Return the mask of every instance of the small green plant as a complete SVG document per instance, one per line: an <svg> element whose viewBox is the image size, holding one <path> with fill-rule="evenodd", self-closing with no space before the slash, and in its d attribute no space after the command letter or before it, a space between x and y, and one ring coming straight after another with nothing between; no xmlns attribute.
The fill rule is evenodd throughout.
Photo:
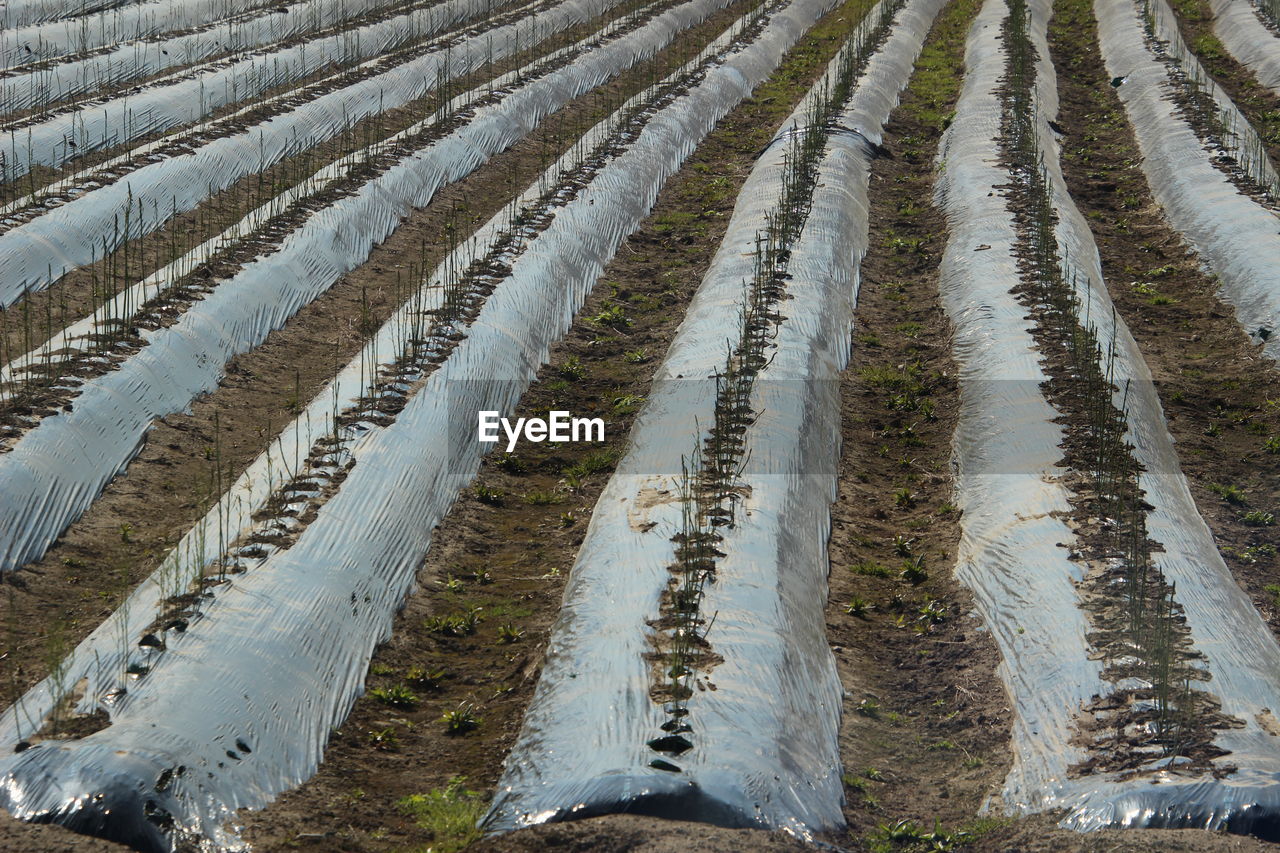
<svg viewBox="0 0 1280 853"><path fill-rule="evenodd" d="M895 505L899 507L906 508L914 507L916 502L916 496L908 488L904 487L896 490L894 494Z"/></svg>
<svg viewBox="0 0 1280 853"><path fill-rule="evenodd" d="M896 554L903 557L907 557L911 556L912 546L916 540L912 537L908 537L903 534L898 534L893 541L893 546Z"/></svg>
<svg viewBox="0 0 1280 853"><path fill-rule="evenodd" d="M919 555L911 559L903 562L901 570L901 576L905 580L913 585L919 585L928 579L928 574L924 564L924 555Z"/></svg>
<svg viewBox="0 0 1280 853"><path fill-rule="evenodd" d="M872 718L879 717L880 707L877 701L871 698L865 698L857 704L856 710L860 715Z"/></svg>
<svg viewBox="0 0 1280 853"><path fill-rule="evenodd" d="M1263 445L1264 451L1270 454L1280 454L1280 435L1274 435L1269 437L1265 440Z"/></svg>
<svg viewBox="0 0 1280 853"><path fill-rule="evenodd" d="M642 349L636 349L625 352L623 356L625 362L631 364L641 364L647 361L649 357L646 350Z"/></svg>
<svg viewBox="0 0 1280 853"><path fill-rule="evenodd" d="M465 777L455 776L442 788L438 788L426 794L411 795L398 801L397 806L402 813L413 820L418 827L430 834L431 845L428 849L437 853L456 853L479 839L482 833L477 824L485 812L486 800L479 792L464 789Z"/></svg>
<svg viewBox="0 0 1280 853"><path fill-rule="evenodd" d="M571 355L559 366L558 371L559 375L569 380L576 381L583 379L586 373L586 369L580 360L577 355Z"/></svg>
<svg viewBox="0 0 1280 853"><path fill-rule="evenodd" d="M516 475L525 473L526 469L526 465L516 454L504 453L495 461L495 465L509 474Z"/></svg>
<svg viewBox="0 0 1280 853"><path fill-rule="evenodd" d="M560 514L560 527L566 529L573 526L577 520L575 515L572 511L568 511Z"/></svg>
<svg viewBox="0 0 1280 853"><path fill-rule="evenodd" d="M502 506L505 500L505 494L499 490L491 488L481 484L477 484L474 488L474 494L477 500L482 503L494 506Z"/></svg>
<svg viewBox="0 0 1280 853"><path fill-rule="evenodd" d="M891 576L891 572L889 568L873 560L866 560L856 564L850 568L854 574L865 576L880 577L886 578Z"/></svg>
<svg viewBox="0 0 1280 853"><path fill-rule="evenodd" d="M1274 516L1272 513L1259 510L1252 510L1245 513L1241 516L1241 520L1247 525L1252 526L1269 526L1274 524Z"/></svg>
<svg viewBox="0 0 1280 853"><path fill-rule="evenodd" d="M376 676L386 676L394 674L395 670L392 666L382 663L375 663L370 666L370 674Z"/></svg>
<svg viewBox="0 0 1280 853"><path fill-rule="evenodd" d="M445 724L446 734L453 735L460 735L474 730L479 727L482 721L474 712L474 707L469 703L462 703L455 709L445 712L440 720Z"/></svg>
<svg viewBox="0 0 1280 853"><path fill-rule="evenodd" d="M393 686L384 688L376 688L370 691L371 697L380 702L389 706L404 709L414 709L419 703L419 699L406 684L398 684Z"/></svg>
<svg viewBox="0 0 1280 853"><path fill-rule="evenodd" d="M481 608L473 607L466 611L447 615L429 617L424 623L424 627L431 632L453 637L468 636L474 634L480 621Z"/></svg>
<svg viewBox="0 0 1280 853"><path fill-rule="evenodd" d="M862 618L864 619L871 604L859 596L854 596L845 608L847 614Z"/></svg>
<svg viewBox="0 0 1280 853"><path fill-rule="evenodd" d="M376 749L383 751L394 751L398 748L399 742L395 730L391 727L374 730L371 730L366 733L366 738L370 744Z"/></svg>
<svg viewBox="0 0 1280 853"><path fill-rule="evenodd" d="M133 526L127 523L122 523L119 527L121 541L126 544L131 543L132 540Z"/></svg>
<svg viewBox="0 0 1280 853"><path fill-rule="evenodd" d="M1272 606L1275 607L1280 608L1280 584L1269 584L1264 586L1264 590L1272 596Z"/></svg>
<svg viewBox="0 0 1280 853"><path fill-rule="evenodd" d="M522 499L524 503L531 505L539 506L552 505L561 503L563 499L561 495L551 490L534 490L523 495Z"/></svg>
<svg viewBox="0 0 1280 853"><path fill-rule="evenodd" d="M406 676L406 681L420 689L431 690L438 690L447 676L446 670L442 668L437 668L429 670L419 666L409 667Z"/></svg>
<svg viewBox="0 0 1280 853"><path fill-rule="evenodd" d="M1220 497L1228 503L1236 505L1242 505L1246 503L1245 493L1237 486L1229 484L1215 484L1209 484L1209 490Z"/></svg>
<svg viewBox="0 0 1280 853"><path fill-rule="evenodd" d="M498 627L498 644L514 644L524 638L526 632L522 629L517 627L510 623L506 623Z"/></svg>
<svg viewBox="0 0 1280 853"><path fill-rule="evenodd" d="M635 412L644 402L646 398L641 395L629 394L619 396L614 399L612 407L614 414L619 415L626 415Z"/></svg>
<svg viewBox="0 0 1280 853"><path fill-rule="evenodd" d="M620 330L631 325L631 320L626 317L622 305L614 303L590 318L591 323L598 326Z"/></svg>
<svg viewBox="0 0 1280 853"><path fill-rule="evenodd" d="M448 574L446 580L443 584L444 589L450 593L461 594L465 591L465 583L451 574Z"/></svg>

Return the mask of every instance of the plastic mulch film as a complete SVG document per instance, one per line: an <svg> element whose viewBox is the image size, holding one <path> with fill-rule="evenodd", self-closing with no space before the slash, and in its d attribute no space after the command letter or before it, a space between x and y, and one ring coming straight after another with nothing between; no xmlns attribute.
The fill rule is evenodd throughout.
<svg viewBox="0 0 1280 853"><path fill-rule="evenodd" d="M1280 38L1264 25L1255 6L1247 0L1209 0L1209 5L1214 15L1214 30L1229 53L1256 76L1261 84L1280 94Z"/></svg>
<svg viewBox="0 0 1280 853"><path fill-rule="evenodd" d="M12 181L26 174L32 166L56 167L89 153L198 121L222 106L248 101L251 105L240 113L262 108L261 94L337 65L367 60L360 68L380 71L388 66L385 54L488 12L493 0L448 0L445 4L415 11L276 50L265 51L228 62L215 62L128 92L114 94L11 125L0 132L0 153L4 155L5 178ZM357 96L346 104L348 124L370 114L378 105L381 92L389 108L398 96L410 100L431 89L436 80L436 70L421 63L436 61L432 53L355 84L329 93L338 97L354 92ZM517 30L510 27L481 35L485 58L491 38L495 59L510 54ZM536 41L526 22L520 26L520 44L526 48ZM335 116L313 116L311 120L326 126L344 119L340 106ZM284 92L271 100L294 104L299 92ZM554 27L540 37L554 34ZM329 92L331 84L319 88ZM467 70L481 66L474 62Z"/></svg>
<svg viewBox="0 0 1280 853"><path fill-rule="evenodd" d="M5 69L137 39L145 39L242 18L251 18L270 5L262 0L232 0L226 3L215 0L150 0L116 7L106 8L84 14L75 14L62 19L10 24L0 29L0 69ZM316 7L333 25L343 18L335 0L321 0L325 5ZM73 4L63 3L63 8L74 8Z"/></svg>
<svg viewBox="0 0 1280 853"><path fill-rule="evenodd" d="M0 11L0 28L8 29L87 14L92 14L107 9L113 9L126 4L129 0L82 0L70 3L66 0L8 0L3 11Z"/></svg>
<svg viewBox="0 0 1280 853"><path fill-rule="evenodd" d="M185 311L175 324L142 333L147 344L112 369L81 384L71 410L48 415L19 439L11 451L0 455L0 571L11 570L37 557L78 517L137 452L153 419L184 410L193 398L215 388L229 359L258 345L273 330L367 258L415 207L426 205L440 187L461 178L528 133L541 118L668 44L678 33L705 19L728 0L694 0L656 16L641 27L598 45L589 39L581 56L546 75L521 82L517 71L496 82L513 90L496 104L482 107L462 127L412 153L353 193L310 215L283 238L277 248L256 258ZM235 238L230 232L161 271L116 301L141 305L164 291ZM79 322L46 346L59 352L92 342L103 319L123 314L110 304L93 317ZM348 167L332 166L287 196L296 201L346 175ZM250 218L260 226L281 212L270 204ZM488 88L455 99L459 107ZM12 365L0 371L0 381L13 377ZM44 348L25 361L43 362ZM251 232L252 223L234 232Z"/></svg>
<svg viewBox="0 0 1280 853"><path fill-rule="evenodd" d="M1094 7L1099 27L1099 41L1108 74L1124 81L1117 89L1142 154L1141 165L1155 198L1172 224L1188 241L1220 281L1220 297L1234 307L1238 321L1253 341L1263 341L1263 352L1272 359L1280 359L1280 290L1275 287L1275 271L1280 268L1280 216L1242 194L1211 162L1211 156L1191 128L1177 113L1165 67L1145 47L1142 19L1135 3L1096 0ZM1156 14L1162 40L1176 37L1176 25L1162 2L1163 14ZM1217 103L1230 111L1236 110L1214 84L1209 87Z"/></svg>
<svg viewBox="0 0 1280 853"><path fill-rule="evenodd" d="M346 449L354 462L342 483L291 547L251 561L247 570L206 587L184 627L161 631L164 648L137 645L137 632L155 617L166 581L155 577L75 651L62 674L67 684L84 681L82 711L102 706L111 716L110 726L79 740L43 741L0 760L0 805L22 818L49 821L161 851L195 835L207 849L235 849L239 842L223 827L239 807L257 807L314 773L330 730L344 718L359 692L373 648L389 635L393 613L409 590L434 526L476 471L483 446L474 439L477 410L511 411L621 241L648 213L660 187L719 119L760 83L827 6L822 0L802 0L769 13L762 29L738 49L727 50L737 37L726 33L707 55L706 74L651 116L625 150L615 150L588 184L562 196L546 229L532 236L447 357L410 396L389 427L366 426ZM282 438L284 451L321 422L335 399L360 393L379 354L394 353L411 323L414 306L395 317ZM46 680L0 719L0 741L13 744L51 713L54 685ZM209 558L208 533L218 525L215 512L179 546L194 552L193 561ZM480 231L478 243L496 239L512 224L504 213ZM609 140L604 124L588 136L589 147ZM548 173L553 178L575 162L570 155ZM453 262L464 268L471 255L462 247ZM535 185L523 201L534 204L542 190ZM237 496L228 493L222 507L233 510ZM255 487L243 477L232 492Z"/></svg>
<svg viewBox="0 0 1280 853"><path fill-rule="evenodd" d="M201 21L196 29L161 38L146 38L95 27L91 21L80 20L44 26L70 30L61 40L66 51L77 55L28 69L20 67L0 76L0 115L32 108L44 109L74 97L143 78L217 56L222 67L234 61L230 58L251 50L259 50L287 39L322 31L386 9L394 0L304 0L222 20ZM45 33L0 33L0 42L18 43L17 53L25 55L25 46L49 38ZM181 77L214 71L218 63L199 68L184 68ZM46 42L36 52L47 52L50 43ZM30 54L22 62L32 61Z"/></svg>
<svg viewBox="0 0 1280 853"><path fill-rule="evenodd" d="M296 155L338 135L360 119L401 106L432 91L440 78L455 79L513 52L517 44L526 47L573 25L587 21L616 4L617 0L565 0L506 25L468 37L359 82L324 94L248 128L156 159L113 183L85 192L38 217L0 234L0 307L12 304L30 288L43 288L69 270L87 264L131 238L147 234L177 214L191 210L214 193L289 156ZM131 210L126 234L124 209Z"/></svg>
<svg viewBox="0 0 1280 853"><path fill-rule="evenodd" d="M647 742L662 735L668 714L651 696L654 620L673 560L672 533L680 529L682 464L712 420L716 391L713 374L724 367L726 339L736 337L758 234L781 189L786 140L806 117L812 92L760 158L743 187L722 244L689 307L632 433L629 450L600 497L568 582L539 683L484 825L489 832L604 813L635 812L727 825L782 828L800 837L844 824L837 738L842 692L824 630L829 514L839 450L839 373L848 359L852 315L867 238L867 173L872 152L941 1L908 2L829 137L805 231L791 252L782 324L753 390L752 409L762 413L746 433L747 463L734 525L722 529L714 582L708 585L700 610L715 619L706 636L717 662L695 676L698 687L686 704L691 749L664 760Z"/></svg>
<svg viewBox="0 0 1280 853"><path fill-rule="evenodd" d="M1124 323L1115 318L1088 225L1067 195L1048 121L1058 111L1054 79L1044 38L1052 2L1032 0L1031 34L1039 54L1037 89L1039 135L1057 217L1056 238L1076 279L1082 312L1114 350L1115 405L1127 410L1128 439L1141 466L1148 536L1156 543L1153 563L1176 590L1191 642L1209 679L1202 686L1239 725L1215 731L1213 745L1226 751L1209 772L1180 769L1181 762L1155 753L1139 772L1080 772L1089 750L1080 725L1091 699L1111 693L1086 637L1090 630L1077 587L1082 567L1069 559L1076 534L1063 521L1071 512L1061 467L1063 432L1039 387L1045 380L1024 308L1010 291L1018 282L1012 221L998 190L1009 176L990 155L990 140L1000 127L1000 103L994 92L1005 67L999 40L1004 1L988 0L970 34L965 89L946 138L940 195L953 234L943 259L943 301L955 324L963 409L954 447L959 505L964 512L957 575L973 590L980 612L1002 651L1001 675L1015 706L1014 761L1001 798L1007 811L1068 810L1063 825L1079 829L1125 826L1202 827L1275 836L1280 794L1280 742L1272 735L1280 648L1226 567L1187 489L1149 371Z"/></svg>

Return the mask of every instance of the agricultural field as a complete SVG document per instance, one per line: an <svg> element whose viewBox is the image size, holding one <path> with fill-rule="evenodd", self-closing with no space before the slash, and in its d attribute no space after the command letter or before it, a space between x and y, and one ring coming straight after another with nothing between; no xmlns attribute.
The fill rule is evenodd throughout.
<svg viewBox="0 0 1280 853"><path fill-rule="evenodd" d="M1280 1L1270 0L10 0L0 5L0 851L332 851L336 853L599 851L1262 851L1280 840Z"/></svg>

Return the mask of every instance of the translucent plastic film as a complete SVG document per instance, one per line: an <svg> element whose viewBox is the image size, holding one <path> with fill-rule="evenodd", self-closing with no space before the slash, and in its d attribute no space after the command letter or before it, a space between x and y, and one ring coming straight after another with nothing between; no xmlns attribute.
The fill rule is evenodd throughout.
<svg viewBox="0 0 1280 853"><path fill-rule="evenodd" d="M491 832L603 813L636 812L726 825L781 828L801 837L844 825L837 736L842 693L824 631L829 511L839 450L839 373L848 359L850 326L867 235L867 174L871 153L941 2L907 3L833 126L803 232L791 253L784 320L753 392L752 409L762 413L744 436L750 459L743 473L743 502L716 549L723 553L701 608L716 618L706 637L718 661L699 676L684 719L691 749L664 757L648 742L661 736L669 713L652 697L655 620L673 559L672 534L680 529L682 466L715 415L716 372L724 368L727 340L736 337L757 239L781 192L788 140L806 122L812 91L757 161L740 194L725 237L656 376L625 457L598 501L569 580L536 694L484 825Z"/></svg>

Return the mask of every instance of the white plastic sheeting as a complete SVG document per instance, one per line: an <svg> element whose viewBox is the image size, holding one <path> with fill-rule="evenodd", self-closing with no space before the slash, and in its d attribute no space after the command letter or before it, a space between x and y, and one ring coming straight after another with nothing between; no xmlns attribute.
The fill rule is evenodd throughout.
<svg viewBox="0 0 1280 853"><path fill-rule="evenodd" d="M174 325L142 333L147 345L112 370L83 383L70 411L47 416L0 458L0 571L11 570L37 557L76 519L137 452L153 419L185 409L196 395L215 389L227 360L258 345L273 330L366 259L415 207L425 206L440 187L466 176L491 156L524 137L542 117L667 45L679 32L705 19L730 0L694 0L665 12L639 28L592 49L573 62L525 85L516 85L514 73L499 82L515 89L499 103L481 108L467 124L408 156L351 194L307 218L281 241L279 249L254 260L189 308ZM236 237L230 232L134 288L128 302L135 305L173 285L175 278ZM346 168L328 167L295 195L319 190L346 173ZM69 337L93 335L93 317L69 328ZM265 221L277 211L269 204L250 218ZM122 308L112 304L98 312L102 317L118 316ZM250 232L252 223L232 232Z"/></svg>
<svg viewBox="0 0 1280 853"><path fill-rule="evenodd" d="M199 29L165 38L125 40L103 36L100 44L90 42L90 48L106 47L38 69L17 69L0 77L0 115L36 107L44 108L86 93L159 74L167 69L190 65L212 57L223 57L268 46L286 39L321 31L386 7L396 0L303 0L299 2L208 24ZM182 75L209 73L219 66L184 69ZM358 56L353 43L347 57ZM164 81L148 81L152 87ZM223 66L232 60L222 59Z"/></svg>
<svg viewBox="0 0 1280 853"><path fill-rule="evenodd" d="M125 4L128 0L71 0L6 0L0 12L0 29L8 29L22 27L32 24L93 13Z"/></svg>
<svg viewBox="0 0 1280 853"><path fill-rule="evenodd" d="M488 11L494 0L448 0L442 5L419 10L277 50L256 54L227 63L219 62L176 75L174 79L92 101L6 129L0 148L5 160L5 174L10 181L27 174L32 165L55 167L95 151L199 120L222 106L253 100L274 87L295 82L315 72L361 60L368 60L363 67L385 70L388 59L382 55ZM404 84L396 75L402 64L377 77L374 89L360 94L378 104L377 87L387 88L389 96ZM510 52L493 31L495 56ZM291 103L299 93L286 92L271 99ZM521 45L529 47L529 34L523 34ZM357 114L370 114L367 106Z"/></svg>
<svg viewBox="0 0 1280 853"><path fill-rule="evenodd" d="M1217 765L1240 769L1222 779L1166 769L1125 779L1108 773L1073 778L1068 769L1087 755L1070 740L1079 732L1076 721L1091 697L1111 692L1085 640L1089 627L1076 590L1081 570L1066 557L1074 535L1061 519L1071 512L1060 470L1062 431L1039 388L1044 379L1024 308L1010 291L1018 283L1012 221L997 188L1009 180L991 152L990 141L999 130L1000 103L993 93L1005 67L999 40L1004 0L988 0L969 35L966 84L944 144L939 199L946 209L952 236L943 259L943 299L955 327L963 406L955 443L958 503L964 512L957 574L970 588L1004 658L999 672L1015 704L1014 761L1001 798L1009 811L1069 810L1063 825L1081 829L1121 826L1205 827L1275 836L1280 804L1280 743L1261 726L1265 710L1280 704L1280 648L1226 567L1190 495L1146 364L1125 325L1113 317L1096 247L1084 219L1069 198L1058 161L1058 147L1046 121L1057 113L1055 81L1044 39L1052 0L1031 0L1031 33L1040 55L1037 79L1039 134L1059 222L1055 234L1079 281L1079 296L1100 340L1115 341L1117 382L1128 389L1128 439L1141 466L1149 535L1159 546L1152 560L1177 590L1194 646L1212 677L1203 688L1222 701L1222 712L1240 718L1244 726L1218 732L1214 743L1230 751ZM1115 404L1124 405L1124 392L1117 390Z"/></svg>
<svg viewBox="0 0 1280 853"><path fill-rule="evenodd" d="M1225 175L1213 166L1206 150L1190 126L1176 114L1166 69L1145 47L1140 13L1131 0L1095 0L1100 45L1109 76L1126 78L1117 91L1127 113L1142 155L1141 165L1156 200L1174 228L1182 234L1220 281L1219 297L1234 307L1239 323L1254 341L1263 341L1263 352L1272 359L1280 358L1280 288L1276 287L1276 270L1280 268L1280 217L1238 191ZM1160 38L1176 37L1167 6L1158 19L1164 21ZM1215 86L1213 92L1219 103L1229 107L1230 103Z"/></svg>
<svg viewBox="0 0 1280 853"><path fill-rule="evenodd" d="M557 211L550 225L527 245L451 354L413 395L390 427L369 429L347 449L357 461L339 490L292 546L229 581L202 608L204 615L184 632L165 631L166 650L152 655L149 673L108 705L112 725L81 740L44 742L0 760L0 805L22 818L48 820L109 837L126 837L143 849L168 850L177 839L202 834L207 849L236 849L236 840L222 827L238 807L257 807L314 773L330 730L344 718L361 687L372 650L389 635L393 613L409 590L435 525L477 469L483 447L474 438L475 411L512 409L620 243L647 214L661 186L717 121L763 79L830 0L802 0L778 12L751 43L717 63L691 89L650 118L638 137ZM150 581L75 651L68 677L87 678L88 705L97 703L122 667L116 628L128 637L154 615L160 588ZM331 396L363 387L367 364L394 350L409 319L405 310L385 325L375 341L314 402L289 436L303 434L332 407ZM46 681L0 718L0 742L14 743L29 719L48 714L50 685ZM217 526L216 510L185 542L195 553L207 553L201 533ZM498 237L508 220L503 213L477 235L480 246ZM589 145L606 138L604 124L588 136ZM553 177L573 162L570 155L548 172ZM234 491L250 485L243 478L223 502L234 506ZM462 249L453 263L464 267L471 255ZM539 193L536 184L523 199L530 204ZM168 817L174 820L174 833L160 827Z"/></svg>
<svg viewBox="0 0 1280 853"><path fill-rule="evenodd" d="M68 53L91 50L104 46L205 26L269 6L265 0L148 0L148 2L131 2L64 19L10 26L0 30L0 68L6 68L58 57ZM321 0L334 7L339 0ZM337 10L331 7L327 14L334 15Z"/></svg>
<svg viewBox="0 0 1280 853"><path fill-rule="evenodd" d="M871 153L942 0L915 0L905 8L883 49L874 56L838 123L858 132L831 134L803 235L792 249L783 320L770 363L756 378L751 408L762 413L745 437L750 458L734 526L720 529L715 582L707 586L702 612L716 615L707 639L722 661L698 674L706 686L687 701L692 749L673 759L680 773L649 766L657 754L646 745L669 716L650 696L653 629L645 621L657 617L674 552L670 536L681 528L681 461L714 418L715 372L722 369L744 305L743 281L752 279L755 242L779 196L787 148L777 140L757 162L740 194L724 239L688 310L634 427L628 452L599 499L570 577L536 693L484 824L491 832L609 812L637 812L730 825L781 828L801 837L843 825L838 743L841 689L824 632L828 534L840 435L839 374L849 358L850 326L867 239L866 187ZM805 119L813 91L785 124L781 137Z"/></svg>
<svg viewBox="0 0 1280 853"><path fill-rule="evenodd" d="M1249 0L1207 0L1214 15L1214 30L1229 53L1255 75L1261 84L1280 94L1280 39L1267 28L1258 17L1259 13Z"/></svg>
<svg viewBox="0 0 1280 853"><path fill-rule="evenodd" d="M69 270L88 263L128 239L149 233L175 214L191 210L210 195L289 156L297 154L335 136L359 119L401 106L432 91L442 73L451 80L513 53L517 45L525 47L602 13L618 0L566 0L555 6L428 53L391 70L315 98L246 129L142 166L122 179L79 196L0 235L0 307L11 305L29 289L45 287ZM133 211L126 230L123 226L126 205Z"/></svg>

